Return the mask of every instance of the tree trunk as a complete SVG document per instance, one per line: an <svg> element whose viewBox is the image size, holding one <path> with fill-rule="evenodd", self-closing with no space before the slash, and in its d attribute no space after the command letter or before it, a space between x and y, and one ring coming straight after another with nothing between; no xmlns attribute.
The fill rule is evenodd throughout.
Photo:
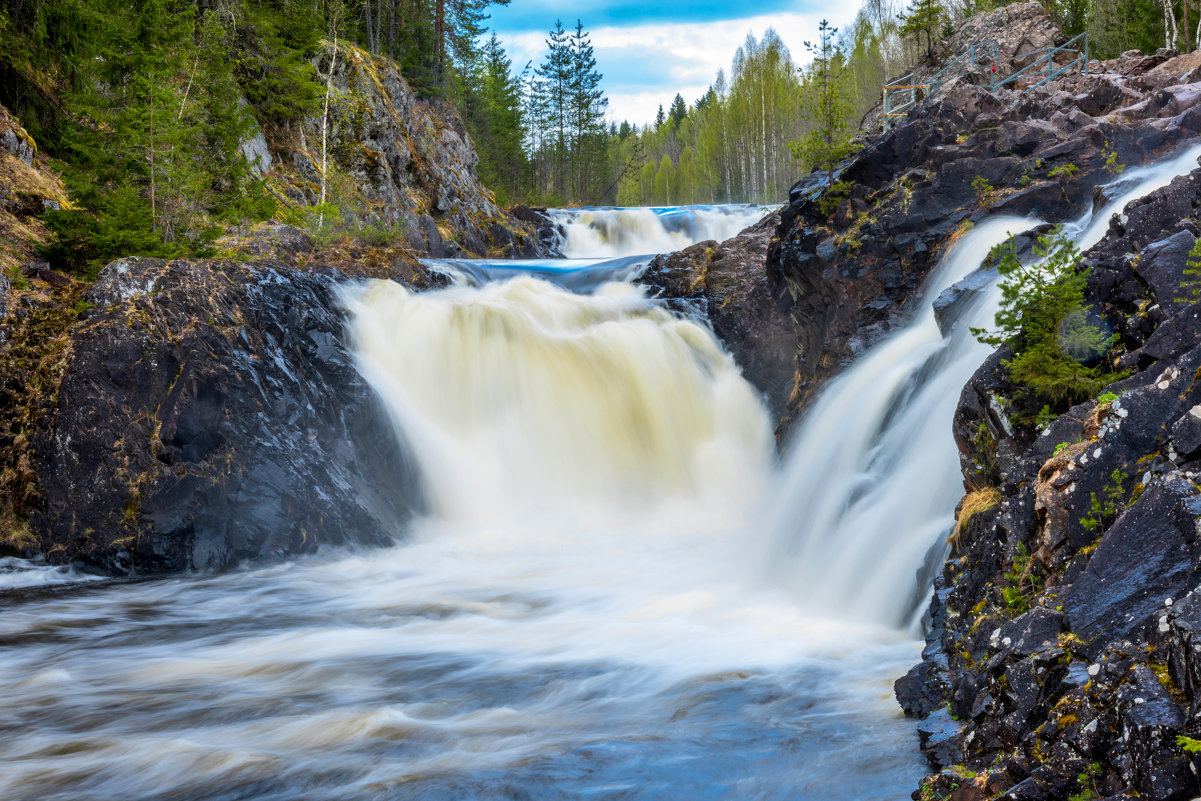
<svg viewBox="0 0 1201 801"><path fill-rule="evenodd" d="M1189 15L1188 0L1183 0L1182 5L1182 24L1185 40L1184 53L1187 54L1191 51L1191 32L1189 24Z"/></svg>
<svg viewBox="0 0 1201 801"><path fill-rule="evenodd" d="M371 0L364 0L364 22L367 44L367 48L369 52L378 54L378 50L373 38L372 18L371 7Z"/></svg>
<svg viewBox="0 0 1201 801"><path fill-rule="evenodd" d="M321 188L319 206L319 218L318 229L323 228L324 216L324 207L327 195L327 141L329 106L332 89L332 75L335 66L338 51L337 46L336 16L334 23L333 50L327 75L322 122L321 167Z"/></svg>
<svg viewBox="0 0 1201 801"><path fill-rule="evenodd" d="M437 79L440 84L443 79L445 56L445 0L435 0L435 33L436 63L435 70Z"/></svg>

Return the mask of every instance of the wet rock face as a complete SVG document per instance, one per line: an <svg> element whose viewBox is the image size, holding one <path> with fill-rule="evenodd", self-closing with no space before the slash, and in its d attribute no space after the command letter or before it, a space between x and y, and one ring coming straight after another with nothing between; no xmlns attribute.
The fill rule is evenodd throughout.
<svg viewBox="0 0 1201 801"><path fill-rule="evenodd" d="M744 375L764 396L774 417L778 418L786 408L794 374L795 335L791 320L781 309L779 292L773 290L764 267L767 249L779 221L778 215L772 214L733 238L721 243L709 241L699 243L679 252L656 257L640 280L656 289L662 297L689 302L705 316L718 336L731 350Z"/></svg>
<svg viewBox="0 0 1201 801"><path fill-rule="evenodd" d="M968 490L997 487L1000 503L972 517L937 582L924 661L896 685L906 712L925 717L943 705L963 726L950 742L926 743L927 756L941 773L925 785L934 792L966 779L986 797L1058 799L1089 792L1089 797L1191 799L1200 793L1195 755L1184 751L1177 737L1201 738L1201 639L1201 569L1201 306L1185 288L1187 262L1201 222L1200 168L1124 208L1111 222L1106 236L1082 257L1090 272L1086 297L1120 336L1116 362L1131 374L1107 388L1113 395L1074 408L1040 431L1007 423L1006 400L1013 392L1002 365L1008 354L1000 350L979 369L962 394L954 425ZM947 766L946 754L959 753L959 765Z"/></svg>
<svg viewBox="0 0 1201 801"><path fill-rule="evenodd" d="M838 373L855 355L907 321L915 305L933 300L922 296L924 280L955 237L974 221L996 214L1013 214L1063 223L1088 209L1093 188L1116 177L1115 165L1140 166L1162 157L1201 132L1201 86L1201 72L1162 59L1135 66L1126 62L1103 63L1101 73L1068 75L1027 93L1001 88L994 93L961 78L929 97L889 132L867 139L858 154L843 165L840 179L853 183L850 199L828 215L815 200L820 183L813 175L793 188L767 262L773 291L793 301L789 310L797 324L797 390L786 411L786 420L807 403L826 380ZM1002 9L1015 13L1036 3ZM1128 228L1138 236L1141 228L1131 221Z"/></svg>
<svg viewBox="0 0 1201 801"><path fill-rule="evenodd" d="M46 501L32 521L49 559L80 560L111 573L223 569L244 561L310 552L323 544L388 544L421 501L418 482L379 403L356 369L345 342L339 298L342 275L291 272L273 263L194 262L131 258L109 264L85 298L94 305L74 332L54 418L35 443L36 469Z"/></svg>

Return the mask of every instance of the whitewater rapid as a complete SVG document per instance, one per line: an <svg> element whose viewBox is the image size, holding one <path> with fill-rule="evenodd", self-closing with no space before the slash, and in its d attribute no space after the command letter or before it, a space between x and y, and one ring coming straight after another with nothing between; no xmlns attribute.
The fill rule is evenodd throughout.
<svg viewBox="0 0 1201 801"><path fill-rule="evenodd" d="M431 512L413 523L404 543L365 552L325 549L318 556L223 575L58 583L4 590L0 617L0 785L7 800L775 799L794 801L896 801L926 772L890 686L918 657L920 646L904 618L916 606L915 566L948 530L955 488L936 488L936 498L915 504L924 490L903 460L920 459L923 472L954 473L955 455L940 445L926 457L912 449L924 437L948 439L956 374L980 355L961 333L942 338L923 311L825 391L778 469L764 405L705 325L676 316L627 280L651 249L725 236L754 213L710 208L557 212L574 255L592 257L525 266L496 263L443 265L457 279L447 290L415 293L392 283L365 284L347 289L348 337L396 427L396 446L412 450ZM945 284L976 268L989 244L1028 221L986 221L948 253L923 292L924 307ZM1151 177L1135 173L1129 191L1149 191ZM22 574L19 565L0 565L0 578Z"/></svg>

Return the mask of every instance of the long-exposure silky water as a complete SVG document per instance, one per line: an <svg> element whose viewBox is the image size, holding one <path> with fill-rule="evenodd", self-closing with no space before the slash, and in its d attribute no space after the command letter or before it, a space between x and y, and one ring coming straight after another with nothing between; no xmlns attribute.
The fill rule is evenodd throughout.
<svg viewBox="0 0 1201 801"><path fill-rule="evenodd" d="M955 505L962 492L957 453L951 434L952 417L962 387L992 349L975 341L969 329L991 327L1000 294L995 285L967 311L945 339L939 331L929 302L943 289L979 268L991 247L1014 233L1033 227L1038 221L1001 217L978 224L951 248L928 280L921 309L907 326L883 341L825 389L817 404L808 411L789 444L780 486L766 525L771 534L764 559L776 581L790 588L806 607L827 615L900 626L916 624L929 588L919 580L929 553L946 554L941 540L951 530ZM1099 242L1114 215L1130 203L1196 168L1201 146L1195 146L1157 164L1128 172L1112 185L1108 203L1064 228L1082 251Z"/></svg>
<svg viewBox="0 0 1201 801"><path fill-rule="evenodd" d="M825 394L823 405L864 372L909 371L842 397L872 411L875 423L834 422L843 447L877 458L832 462L810 479L794 465L777 472L769 421L761 403L707 327L667 311L616 273L578 263L517 268L496 263L465 265L453 287L421 294L378 282L348 291L349 331L363 371L392 412L398 436L419 463L431 510L395 548L355 553L330 551L288 564L200 577L58 584L8 590L0 623L0 685L8 713L0 726L0 781L6 799L273 799L755 799L893 801L905 797L925 770L890 684L917 658L920 644L872 603L819 604L815 574L845 575L844 549L869 562L866 546L808 543L843 535L839 515L797 506L844 472L861 476L853 495L893 503L886 465L911 456L890 434L936 386L950 393L944 365L969 360L967 341L944 340L920 321L883 343ZM982 224L946 256L925 297L978 266L988 245L1025 222L998 220ZM911 517L893 516L877 536L915 540L898 564L940 541L948 512L933 508ZM667 246L632 232L608 232L628 253L594 252L592 265ZM903 606L914 592L913 568L905 581L864 573ZM942 398L923 410L931 436L950 427ZM575 272L574 290L537 277ZM582 211L561 213L568 225L593 225ZM764 553L777 556L773 580L763 580ZM683 243L718 236L702 224ZM937 503L954 505L956 478ZM825 533L804 524L829 518Z"/></svg>

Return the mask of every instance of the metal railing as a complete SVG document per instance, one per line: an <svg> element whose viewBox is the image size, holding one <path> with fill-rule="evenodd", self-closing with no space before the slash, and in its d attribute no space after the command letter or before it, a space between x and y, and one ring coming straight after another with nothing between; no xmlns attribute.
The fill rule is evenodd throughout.
<svg viewBox="0 0 1201 801"><path fill-rule="evenodd" d="M893 119L904 117L917 103L917 90L922 90L928 93L937 89L953 78L974 68L979 64L994 60L998 52L998 43L995 39L973 44L946 64L938 72L922 83L915 83L912 72L885 85L883 89L883 124L886 131Z"/></svg>
<svg viewBox="0 0 1201 801"><path fill-rule="evenodd" d="M1025 78L1043 77L1024 89L1024 93L1030 91L1064 74L1079 65L1084 73L1088 74L1089 52L1088 34L1086 32L1076 36L1063 45L1051 48L1047 48L1016 56L1011 61L1018 59L1033 58L1029 65L1001 79L998 73L994 73L989 89L994 90L1010 83L1016 83ZM1057 66L1054 61L1057 54L1073 54L1072 58L1064 64Z"/></svg>
<svg viewBox="0 0 1201 801"><path fill-rule="evenodd" d="M923 82L917 83L912 72L883 86L883 126L886 131L891 127L893 120L905 117L918 101L917 91L921 90L928 94L938 89L955 77L980 65L989 64L992 68L988 89L992 91L1011 83L1016 85L1025 80L1038 78L1032 85L1024 87L1023 92L1028 92L1076 68L1088 74L1089 56L1088 35L1085 31L1064 44L1014 56L1002 63L1009 63L1021 59L1032 59L1028 65L1004 77L998 70L998 44L996 39L974 44L943 66L941 70ZM1057 56L1061 58L1066 55L1071 58L1058 66L1055 62Z"/></svg>
<svg viewBox="0 0 1201 801"><path fill-rule="evenodd" d="M904 117L917 103L916 89L927 89L926 84L913 84L914 74L910 73L897 79L883 87L883 122L884 130L888 130L892 119Z"/></svg>

